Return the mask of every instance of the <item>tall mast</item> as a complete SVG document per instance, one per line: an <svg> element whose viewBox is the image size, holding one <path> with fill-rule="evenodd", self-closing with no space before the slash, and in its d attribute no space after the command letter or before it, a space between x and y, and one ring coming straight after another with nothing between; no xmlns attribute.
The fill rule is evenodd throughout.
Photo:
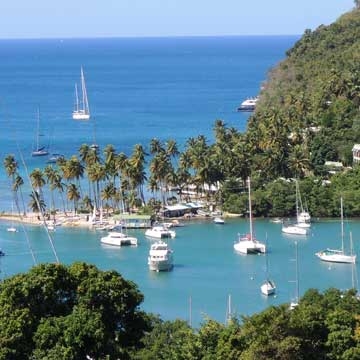
<svg viewBox="0 0 360 360"><path fill-rule="evenodd" d="M341 198L341 227L341 237L342 245L341 249L343 253L344 251L344 229L343 212L343 199L341 195Z"/></svg>
<svg viewBox="0 0 360 360"><path fill-rule="evenodd" d="M248 192L249 210L249 218L250 234L250 238L252 242L253 240L253 232L252 217L252 213L251 196L250 179L250 177L249 176L247 180L248 184Z"/></svg>
<svg viewBox="0 0 360 360"><path fill-rule="evenodd" d="M297 304L299 300L299 284L298 263L298 245L296 240L295 242L295 257L296 275L296 300Z"/></svg>

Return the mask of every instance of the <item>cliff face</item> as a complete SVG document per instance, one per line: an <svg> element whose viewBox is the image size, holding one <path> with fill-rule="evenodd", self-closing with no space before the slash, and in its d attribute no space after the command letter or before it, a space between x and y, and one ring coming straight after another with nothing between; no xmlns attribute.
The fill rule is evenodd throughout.
<svg viewBox="0 0 360 360"><path fill-rule="evenodd" d="M249 121L247 134L252 145L253 155L272 158L272 176L287 175L294 176L296 172L290 163L292 158L306 158L310 161L301 172L319 172L319 167L327 160L341 161L346 164L351 164L351 147L360 140L360 10L357 9L343 15L335 22L328 26L320 26L314 31L306 30L303 36L287 53L287 57L277 66L269 72L267 81L261 93L255 113Z"/></svg>

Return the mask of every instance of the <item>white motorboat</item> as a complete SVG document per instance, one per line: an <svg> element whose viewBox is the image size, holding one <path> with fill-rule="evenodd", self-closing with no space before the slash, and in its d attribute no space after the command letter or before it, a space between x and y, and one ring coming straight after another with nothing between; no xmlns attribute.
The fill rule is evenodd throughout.
<svg viewBox="0 0 360 360"><path fill-rule="evenodd" d="M170 271L173 267L173 251L169 248L168 244L162 241L160 241L151 245L149 253L148 260L149 269L153 271Z"/></svg>
<svg viewBox="0 0 360 360"><path fill-rule="evenodd" d="M110 231L107 236L102 237L100 241L104 244L118 246L127 246L131 245L132 246L136 246L138 245L138 241L136 237L129 236L120 231Z"/></svg>
<svg viewBox="0 0 360 360"><path fill-rule="evenodd" d="M83 72L83 68L81 66L81 76L80 80L81 86L81 92L79 97L78 91L77 84L75 84L75 100L74 109L72 114L72 118L75 120L89 120L90 116L90 113L88 100L84 74Z"/></svg>
<svg viewBox="0 0 360 360"><path fill-rule="evenodd" d="M294 235L307 235L308 231L309 230L305 227L298 226L298 224L291 224L289 225L283 225L282 230L283 233Z"/></svg>
<svg viewBox="0 0 360 360"><path fill-rule="evenodd" d="M176 233L174 230L170 230L170 229L162 225L156 225L151 228L146 230L145 233L146 236L153 238L161 239L166 238L174 238L176 237Z"/></svg>
<svg viewBox="0 0 360 360"><path fill-rule="evenodd" d="M215 217L213 220L213 221L215 224L219 224L221 225L225 224L225 220L221 217Z"/></svg>
<svg viewBox="0 0 360 360"><path fill-rule="evenodd" d="M331 249L327 249L316 253L315 255L321 259L323 261L331 262L346 263L355 263L356 261L356 255L347 255L341 250Z"/></svg>
<svg viewBox="0 0 360 360"><path fill-rule="evenodd" d="M329 262L346 263L354 264L356 261L356 257L357 256L352 253L352 240L350 235L350 245L351 249L350 254L346 254L344 247L344 232L343 209L343 201L341 197L341 248L340 250L334 249L329 249L329 248L316 253L315 255L323 261Z"/></svg>
<svg viewBox="0 0 360 360"><path fill-rule="evenodd" d="M266 253L266 245L262 243L255 238L253 230L252 217L251 197L250 182L250 178L248 178L248 188L249 210L249 224L250 230L248 234L244 235L239 235L238 240L234 245L235 251L245 254L260 253Z"/></svg>
<svg viewBox="0 0 360 360"><path fill-rule="evenodd" d="M47 163L51 164L56 163L57 163L58 160L63 159L64 159L64 155L58 153L54 153L48 158Z"/></svg>
<svg viewBox="0 0 360 360"><path fill-rule="evenodd" d="M256 106L257 100L258 102L258 97L253 97L255 98L248 98L241 103L237 110L240 111L254 111Z"/></svg>
<svg viewBox="0 0 360 360"><path fill-rule="evenodd" d="M12 226L11 226L7 228L7 232L17 232L18 231L16 227Z"/></svg>

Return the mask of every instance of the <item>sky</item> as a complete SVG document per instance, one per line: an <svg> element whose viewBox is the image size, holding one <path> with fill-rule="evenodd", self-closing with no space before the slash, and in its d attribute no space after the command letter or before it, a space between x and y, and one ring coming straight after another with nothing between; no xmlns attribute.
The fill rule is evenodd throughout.
<svg viewBox="0 0 360 360"><path fill-rule="evenodd" d="M141 0L0 0L0 38L73 38L94 37L199 36L248 35L302 35L306 29L315 30L320 24L327 25L333 22L344 13L353 9L355 0L302 0L298 1L284 0Z"/></svg>

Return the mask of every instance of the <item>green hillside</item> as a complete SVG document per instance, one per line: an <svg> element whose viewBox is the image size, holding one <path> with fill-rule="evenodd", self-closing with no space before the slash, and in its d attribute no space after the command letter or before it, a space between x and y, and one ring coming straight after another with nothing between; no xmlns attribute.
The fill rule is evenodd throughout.
<svg viewBox="0 0 360 360"><path fill-rule="evenodd" d="M334 23L328 26L319 26L315 31L307 30L298 42L287 53L286 59L269 72L268 78L262 90L256 111L249 121L248 136L255 159L254 166L265 171L270 178L296 176L301 177L307 174L322 174L324 161L341 161L345 165L352 165L352 148L354 143L360 142L360 118L359 114L360 94L360 10L356 9L343 15Z"/></svg>

